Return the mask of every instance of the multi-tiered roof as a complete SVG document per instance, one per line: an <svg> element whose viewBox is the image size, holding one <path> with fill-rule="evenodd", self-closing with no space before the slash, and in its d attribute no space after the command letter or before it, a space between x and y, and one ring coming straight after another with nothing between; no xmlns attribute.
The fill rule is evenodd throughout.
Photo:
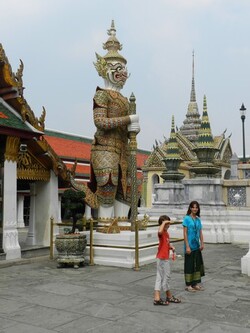
<svg viewBox="0 0 250 333"><path fill-rule="evenodd" d="M232 155L232 151L230 141L230 136L226 138L225 135L225 131L220 135L213 137L207 109L207 101L205 95L203 102L203 113L201 118L198 110L198 106L196 99L194 73L194 55L193 53L192 70L192 82L190 100L187 113L182 127L175 132L172 125L171 133L169 139L165 138L164 142L153 147L153 149L143 168L144 171L155 171L155 172L164 170L166 160L173 159L178 155L182 160L179 170L185 170L186 176L190 178L190 172L192 172L192 165L198 165L200 155L197 151L205 150L214 152L213 156L213 160L219 168L230 166L230 159Z"/></svg>

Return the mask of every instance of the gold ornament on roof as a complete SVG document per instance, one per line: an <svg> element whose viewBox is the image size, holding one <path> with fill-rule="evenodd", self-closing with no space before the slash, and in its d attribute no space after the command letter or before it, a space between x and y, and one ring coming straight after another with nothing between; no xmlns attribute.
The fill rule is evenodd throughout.
<svg viewBox="0 0 250 333"><path fill-rule="evenodd" d="M20 65L18 69L16 75L15 73L15 78L17 82L17 86L19 94L22 96L23 94L23 89L24 91L22 76L23 78L23 73L24 65L21 59L20 60Z"/></svg>

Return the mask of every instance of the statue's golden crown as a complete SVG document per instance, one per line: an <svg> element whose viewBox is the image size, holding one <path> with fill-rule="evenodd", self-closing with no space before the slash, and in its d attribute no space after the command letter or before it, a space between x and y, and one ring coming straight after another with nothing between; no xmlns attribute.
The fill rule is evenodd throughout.
<svg viewBox="0 0 250 333"><path fill-rule="evenodd" d="M118 51L122 50L122 44L117 40L116 35L116 31L114 23L113 19L111 23L111 27L107 32L109 36L108 40L103 44L103 49L108 51L106 55L103 56L103 57L96 53L96 55L97 61L93 63L98 73L101 77L105 78L107 77L108 63L111 62L118 62L122 63L126 65L127 61Z"/></svg>

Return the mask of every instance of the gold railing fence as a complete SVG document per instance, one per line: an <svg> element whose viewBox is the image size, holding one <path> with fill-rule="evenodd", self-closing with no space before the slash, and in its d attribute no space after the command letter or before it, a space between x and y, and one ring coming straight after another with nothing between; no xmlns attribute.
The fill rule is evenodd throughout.
<svg viewBox="0 0 250 333"><path fill-rule="evenodd" d="M139 253L141 249L150 248L154 248L158 246L158 242L153 243L145 245L139 245L139 222L140 221L136 220L135 225L135 242L134 246L106 245L94 244L94 232L97 228L98 220L90 219L83 219L83 223L85 230L89 232L89 241L86 246L89 246L89 265L94 266L94 247L103 248L107 247L111 248L124 249L131 249L135 251L135 261L134 270L137 271L140 269L139 262ZM69 223L60 222L55 224L53 216L50 219L50 259L54 259L54 243L55 245L54 236L54 226L63 227L69 227ZM160 226L156 223L150 223L150 218L146 229L154 228L158 228ZM183 241L183 238L171 238L171 243ZM171 221L171 225L182 224L182 221Z"/></svg>

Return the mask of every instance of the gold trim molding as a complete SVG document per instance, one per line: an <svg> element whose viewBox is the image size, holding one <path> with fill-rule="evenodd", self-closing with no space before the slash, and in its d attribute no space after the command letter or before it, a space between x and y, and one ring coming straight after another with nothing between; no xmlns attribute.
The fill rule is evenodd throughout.
<svg viewBox="0 0 250 333"><path fill-rule="evenodd" d="M18 158L18 154L20 143L20 138L16 137L8 136L6 142L6 148L4 156L7 161L17 162Z"/></svg>

